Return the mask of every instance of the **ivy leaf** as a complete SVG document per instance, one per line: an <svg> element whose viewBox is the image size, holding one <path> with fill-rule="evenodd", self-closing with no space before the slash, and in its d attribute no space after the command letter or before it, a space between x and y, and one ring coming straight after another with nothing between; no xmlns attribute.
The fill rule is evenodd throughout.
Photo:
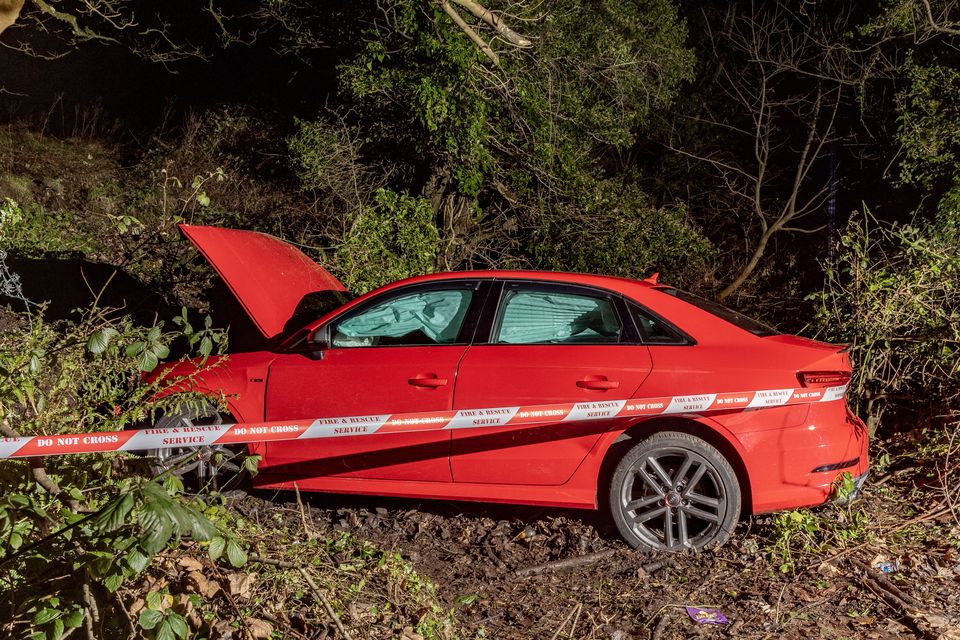
<svg viewBox="0 0 960 640"><path fill-rule="evenodd" d="M257 475L258 471L258 465L261 459L261 455L248 455L243 462L243 466L245 470L249 473L251 477Z"/></svg>
<svg viewBox="0 0 960 640"><path fill-rule="evenodd" d="M128 357L134 357L138 355L144 351L146 347L146 343L142 341L140 341L129 344L126 349L125 352Z"/></svg>
<svg viewBox="0 0 960 640"><path fill-rule="evenodd" d="M233 567L242 567L247 561L247 555L246 553L236 540L232 539L227 543L226 550L228 560Z"/></svg>
<svg viewBox="0 0 960 640"><path fill-rule="evenodd" d="M87 345L88 350L94 354L99 354L105 352L111 340L119 335L118 331L111 327L106 327L96 332L89 338Z"/></svg>
<svg viewBox="0 0 960 640"><path fill-rule="evenodd" d="M200 206L204 207L208 207L210 204L210 197L204 192L202 192L197 195L197 201Z"/></svg>
<svg viewBox="0 0 960 640"><path fill-rule="evenodd" d="M123 582L123 575L118 573L119 574L113 574L106 577L103 582L104 586L107 588L109 592L114 593L119 589Z"/></svg>
<svg viewBox="0 0 960 640"><path fill-rule="evenodd" d="M149 372L154 370L160 362L156 354L152 351L148 349L144 349L137 358L137 366L142 371Z"/></svg>
<svg viewBox="0 0 960 640"><path fill-rule="evenodd" d="M204 356L208 356L211 354L213 347L213 343L210 337L204 336L201 341L199 349L200 354Z"/></svg>
<svg viewBox="0 0 960 640"><path fill-rule="evenodd" d="M163 481L163 487L165 491L171 495L178 495L183 493L185 489L184 485L181 479L170 473Z"/></svg>
<svg viewBox="0 0 960 640"><path fill-rule="evenodd" d="M163 618L163 614L158 611L150 609L145 609L139 614L138 623L140 627L146 630L154 629Z"/></svg>
<svg viewBox="0 0 960 640"><path fill-rule="evenodd" d="M63 619L64 625L69 628L76 628L80 627L83 621L83 614L82 610L78 609L66 615Z"/></svg>
<svg viewBox="0 0 960 640"><path fill-rule="evenodd" d="M43 608L34 615L32 621L33 625L38 626L44 625L60 617L61 613L59 610L51 608Z"/></svg>
<svg viewBox="0 0 960 640"><path fill-rule="evenodd" d="M128 516L134 505L134 496L130 493L124 493L105 508L95 520L95 524L100 531L105 532L109 532L114 531L119 528L125 523Z"/></svg>
<svg viewBox="0 0 960 640"><path fill-rule="evenodd" d="M175 636L179 638L186 638L189 632L189 628L184 617L176 613L170 613L167 618L167 623Z"/></svg>
<svg viewBox="0 0 960 640"><path fill-rule="evenodd" d="M211 560L215 561L221 557L226 547L226 540L220 536L215 536L211 541L208 548L208 554Z"/></svg>
<svg viewBox="0 0 960 640"><path fill-rule="evenodd" d="M152 350L155 355L160 359L164 359L168 357L170 352L169 348L163 344L157 343Z"/></svg>

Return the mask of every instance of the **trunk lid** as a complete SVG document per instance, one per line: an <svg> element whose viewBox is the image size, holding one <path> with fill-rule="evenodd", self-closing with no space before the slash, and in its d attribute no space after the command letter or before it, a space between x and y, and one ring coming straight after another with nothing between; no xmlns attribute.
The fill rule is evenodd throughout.
<svg viewBox="0 0 960 640"><path fill-rule="evenodd" d="M223 279L262 334L270 340L280 334L297 309L310 294L329 291L347 291L342 283L294 246L270 235L257 232L228 229L217 227L180 224L179 228L184 235L200 252Z"/></svg>
<svg viewBox="0 0 960 640"><path fill-rule="evenodd" d="M799 381L805 386L837 386L849 380L852 370L848 346L833 344L793 335L781 334L763 338L763 340L788 347L788 351L784 352L782 361L789 366L796 368ZM829 379L840 373L845 374L845 380L828 383L811 382L811 379L822 378Z"/></svg>
<svg viewBox="0 0 960 640"><path fill-rule="evenodd" d="M762 338L766 341L792 346L809 348L826 352L835 353L845 352L849 348L845 345L838 345L811 339L800 336L785 334L778 334Z"/></svg>

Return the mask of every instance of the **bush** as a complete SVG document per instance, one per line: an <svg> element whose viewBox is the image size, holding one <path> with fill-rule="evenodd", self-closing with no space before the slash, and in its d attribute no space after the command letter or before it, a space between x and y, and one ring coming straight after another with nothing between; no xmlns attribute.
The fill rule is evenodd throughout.
<svg viewBox="0 0 960 640"><path fill-rule="evenodd" d="M596 273L633 278L644 278L657 271L668 277L672 283L683 284L691 281L703 270L714 253L714 249L708 240L686 222L682 209L653 206L639 188L631 184L620 184L608 180L589 183L577 193L578 208L549 216L533 235L530 251L538 267L553 270Z"/></svg>
<svg viewBox="0 0 960 640"><path fill-rule="evenodd" d="M439 237L430 203L425 198L396 193L387 189L378 189L374 196L375 204L361 209L355 216L342 242L334 252L333 263L338 276L350 291L362 293L399 279L435 271Z"/></svg>
<svg viewBox="0 0 960 640"><path fill-rule="evenodd" d="M957 250L960 209L945 200L938 219L934 222L911 225L882 225L867 214L852 220L841 238L836 263L828 266L825 290L810 297L817 303L815 320L822 334L830 339L850 343L855 368L852 389L859 399L873 435L885 409L897 403L911 404L917 396L946 402L960 391L960 257Z"/></svg>

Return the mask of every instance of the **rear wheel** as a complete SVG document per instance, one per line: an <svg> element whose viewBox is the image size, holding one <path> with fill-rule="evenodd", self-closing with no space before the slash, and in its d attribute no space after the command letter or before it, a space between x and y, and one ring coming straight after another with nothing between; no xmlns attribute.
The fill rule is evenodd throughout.
<svg viewBox="0 0 960 640"><path fill-rule="evenodd" d="M676 551L721 545L729 539L738 520L741 504L741 492L736 475L730 464L718 450L700 438L681 432L661 432L650 436L629 450L619 462L612 476L609 496L611 513L618 529L627 542L636 549Z"/></svg>
<svg viewBox="0 0 960 640"><path fill-rule="evenodd" d="M213 446L155 449L146 450L144 453L149 459L151 473L155 476L165 473L179 477L188 488L200 491L221 489L240 476L242 468L242 457L241 452L223 445L211 445ZM198 407L181 409L175 413L158 418L154 427L159 428L179 428L201 426L219 425L224 423L224 417L211 404L205 404Z"/></svg>

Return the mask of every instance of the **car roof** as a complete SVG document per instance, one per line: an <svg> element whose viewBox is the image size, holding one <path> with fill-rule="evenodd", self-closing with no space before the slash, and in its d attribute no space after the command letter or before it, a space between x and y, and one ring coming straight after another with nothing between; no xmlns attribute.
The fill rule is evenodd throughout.
<svg viewBox="0 0 960 640"><path fill-rule="evenodd" d="M593 286L621 291L625 288L642 287L653 287L657 284L649 280L638 280L621 277L567 272L532 270L474 270L465 271L442 272L412 277L394 282L384 286L381 290L418 283L459 279L505 279L536 280Z"/></svg>

